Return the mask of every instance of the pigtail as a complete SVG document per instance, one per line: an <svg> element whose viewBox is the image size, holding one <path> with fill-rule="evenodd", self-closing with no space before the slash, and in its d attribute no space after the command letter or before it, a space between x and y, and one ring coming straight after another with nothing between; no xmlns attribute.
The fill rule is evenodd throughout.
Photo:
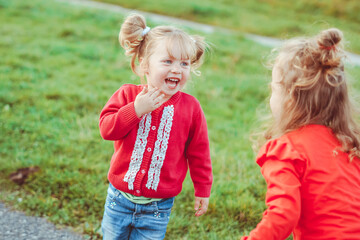
<svg viewBox="0 0 360 240"><path fill-rule="evenodd" d="M192 60L191 61L192 70L195 75L199 76L201 73L201 72L197 70L203 63L206 50L210 48L209 47L207 43L205 42L203 37L196 35L192 35L194 36L190 36L195 46L195 52L196 52Z"/></svg>
<svg viewBox="0 0 360 240"><path fill-rule="evenodd" d="M136 60L141 54L143 43L146 36L144 33L148 30L145 19L143 16L136 14L132 14L127 17L121 27L119 35L119 42L121 46L125 49L125 55L131 56L131 67L134 73L138 74L136 67Z"/></svg>

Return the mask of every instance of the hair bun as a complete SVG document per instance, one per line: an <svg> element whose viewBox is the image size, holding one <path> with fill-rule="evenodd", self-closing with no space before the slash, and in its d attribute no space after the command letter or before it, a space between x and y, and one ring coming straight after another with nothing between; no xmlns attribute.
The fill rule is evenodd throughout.
<svg viewBox="0 0 360 240"><path fill-rule="evenodd" d="M324 47L324 48L329 50L335 46L342 40L343 36L343 34L339 29L335 28L331 28L323 31L318 35L317 40L318 43L320 47Z"/></svg>

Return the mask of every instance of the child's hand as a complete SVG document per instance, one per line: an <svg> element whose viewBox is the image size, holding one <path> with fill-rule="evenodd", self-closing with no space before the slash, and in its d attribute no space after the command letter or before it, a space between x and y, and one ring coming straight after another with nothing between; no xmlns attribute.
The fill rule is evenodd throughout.
<svg viewBox="0 0 360 240"><path fill-rule="evenodd" d="M195 201L194 208L196 210L195 215L196 216L198 217L206 213L208 208L209 202L209 198L195 197Z"/></svg>
<svg viewBox="0 0 360 240"><path fill-rule="evenodd" d="M134 103L135 111L138 117L140 118L145 114L150 112L156 109L162 105L166 100L160 90L156 88L153 88L149 90L147 86L146 85L143 89L137 96Z"/></svg>

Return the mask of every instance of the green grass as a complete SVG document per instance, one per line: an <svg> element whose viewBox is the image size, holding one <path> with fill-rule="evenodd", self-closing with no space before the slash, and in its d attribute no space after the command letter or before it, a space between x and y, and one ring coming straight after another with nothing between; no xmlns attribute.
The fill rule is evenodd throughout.
<svg viewBox="0 0 360 240"><path fill-rule="evenodd" d="M162 0L152 1L134 0L130 1L124 0L96 0L120 5L128 8L135 9L168 15L231 29L238 31L282 38L287 38L302 35L312 35L323 29L331 27L337 27L344 31L347 38L351 44L348 46L350 51L360 53L360 33L359 29L360 19L360 5L357 0L349 0L345 1L337 0L322 0L318 1L306 0L289 1L279 0L199 0L195 1L191 0L173 1Z"/></svg>
<svg viewBox="0 0 360 240"><path fill-rule="evenodd" d="M56 224L71 226L91 239L98 239L107 185L107 173L113 149L112 142L101 140L98 128L98 116L103 106L114 91L125 83L139 83L138 79L131 72L128 61L117 41L118 30L123 19L119 14L74 6L54 1L42 1L0 0L0 66L0 173L1 199L16 208L24 210L33 215L44 216ZM215 47L202 68L202 77L193 76L193 81L188 84L186 91L198 98L202 104L208 123L214 172L214 181L209 212L200 218L195 218L193 208L193 187L189 178L185 179L183 191L176 199L167 234L167 239L235 239L255 227L264 209L265 183L255 162L248 135L256 128L256 111L267 98L270 74L262 65L263 59L271 50L245 39L240 35L213 35L205 36ZM39 166L41 170L30 177L24 185L19 186L8 180L9 174L20 167ZM350 68L351 75L357 80L360 76L360 68ZM360 87L358 80L355 86L359 91Z"/></svg>

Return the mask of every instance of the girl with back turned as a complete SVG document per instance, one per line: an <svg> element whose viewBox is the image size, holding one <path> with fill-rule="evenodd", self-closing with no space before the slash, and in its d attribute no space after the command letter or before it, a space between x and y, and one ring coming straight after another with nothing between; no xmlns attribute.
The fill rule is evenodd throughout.
<svg viewBox="0 0 360 240"><path fill-rule="evenodd" d="M336 239L351 240L360 239L360 129L353 116L354 112L349 99L347 81L344 70L344 51L341 43L343 35L339 29L327 29L314 38L294 39L286 42L279 51L274 64L272 74L270 106L273 114L274 124L267 132L266 137L268 141L260 150L257 157L257 162L267 183L266 204L269 208L264 212L262 220L250 234L241 240L280 240L285 239L292 233L295 240L325 240Z"/></svg>

